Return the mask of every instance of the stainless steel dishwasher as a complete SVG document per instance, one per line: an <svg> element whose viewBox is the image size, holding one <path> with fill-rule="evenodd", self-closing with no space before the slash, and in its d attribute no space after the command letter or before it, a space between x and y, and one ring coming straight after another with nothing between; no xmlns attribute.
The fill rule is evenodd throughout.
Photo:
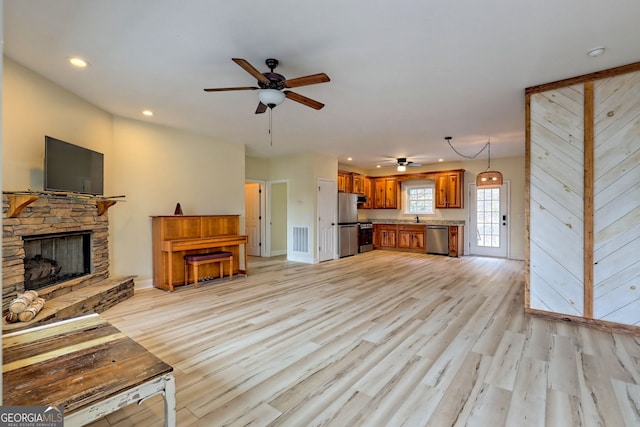
<svg viewBox="0 0 640 427"><path fill-rule="evenodd" d="M448 226L429 226L429 224L426 228L426 252L431 254L449 255L448 245Z"/></svg>

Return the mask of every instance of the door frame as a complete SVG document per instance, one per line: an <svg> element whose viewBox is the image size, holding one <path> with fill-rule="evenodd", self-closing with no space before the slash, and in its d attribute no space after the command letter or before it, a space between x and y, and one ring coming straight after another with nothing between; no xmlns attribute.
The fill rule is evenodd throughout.
<svg viewBox="0 0 640 427"><path fill-rule="evenodd" d="M476 202L476 191L477 187L475 183L468 183L468 198L469 202L468 217L468 254L474 256L485 256L503 258L509 258L511 245L510 239L511 233L511 224L510 187L510 180L505 180L502 185L501 192L504 199L501 215L506 215L506 223L504 233L504 251L500 249L489 248L484 250L474 251L472 244L473 239L477 239L476 235L477 227L475 216L477 215Z"/></svg>

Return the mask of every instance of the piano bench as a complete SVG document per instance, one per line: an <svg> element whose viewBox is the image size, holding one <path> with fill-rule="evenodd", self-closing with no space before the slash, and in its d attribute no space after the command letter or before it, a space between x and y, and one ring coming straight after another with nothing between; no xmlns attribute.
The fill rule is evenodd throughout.
<svg viewBox="0 0 640 427"><path fill-rule="evenodd" d="M189 276L189 266L193 267L193 273L194 287L198 288L198 266L218 262L220 266L220 278L223 278L223 262L228 261L229 263L229 280L232 280L233 274L233 252L219 251L209 253L190 255L184 255L185 267L184 277L185 279L185 285L187 285Z"/></svg>

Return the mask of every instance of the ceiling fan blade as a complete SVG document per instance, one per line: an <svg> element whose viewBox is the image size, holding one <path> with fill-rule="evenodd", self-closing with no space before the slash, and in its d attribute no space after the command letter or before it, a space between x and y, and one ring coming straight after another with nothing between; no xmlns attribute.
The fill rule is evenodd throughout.
<svg viewBox="0 0 640 427"><path fill-rule="evenodd" d="M264 113L267 110L268 106L261 102L260 101L255 112L255 114L260 114Z"/></svg>
<svg viewBox="0 0 640 427"><path fill-rule="evenodd" d="M324 73L319 73L315 74L288 80L285 81L285 86L289 88L297 87L327 82L331 79Z"/></svg>
<svg viewBox="0 0 640 427"><path fill-rule="evenodd" d="M209 92L232 91L245 90L256 90L260 88L256 87L230 87L228 88L205 88L204 91Z"/></svg>
<svg viewBox="0 0 640 427"><path fill-rule="evenodd" d="M269 79L261 73L247 61L245 59L237 58L232 58L233 61L246 71L253 76L259 81L266 84L270 83Z"/></svg>
<svg viewBox="0 0 640 427"><path fill-rule="evenodd" d="M309 107L319 110L323 108L324 104L294 92L288 91L284 91L285 95L287 98L300 103Z"/></svg>
<svg viewBox="0 0 640 427"><path fill-rule="evenodd" d="M419 163L410 162L406 165L408 166L417 167L419 167L423 165Z"/></svg>

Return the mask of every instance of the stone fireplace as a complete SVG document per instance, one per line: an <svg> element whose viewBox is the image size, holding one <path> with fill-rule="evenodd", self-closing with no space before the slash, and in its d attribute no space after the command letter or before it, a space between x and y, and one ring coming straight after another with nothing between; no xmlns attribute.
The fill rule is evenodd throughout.
<svg viewBox="0 0 640 427"><path fill-rule="evenodd" d="M9 213L9 199L6 193L3 197L3 242L2 301L3 313L7 310L9 303L17 294L36 287L39 293L45 293L52 297L63 288L78 288L102 281L109 278L108 215L100 213L96 206L96 201L89 198L77 197L39 197L13 217Z"/></svg>
<svg viewBox="0 0 640 427"><path fill-rule="evenodd" d="M26 236L22 236L25 253L24 262L25 273L24 286L25 290L40 290L52 285L86 275L91 273L92 269L91 262L91 231L81 231L77 232L69 232Z"/></svg>

